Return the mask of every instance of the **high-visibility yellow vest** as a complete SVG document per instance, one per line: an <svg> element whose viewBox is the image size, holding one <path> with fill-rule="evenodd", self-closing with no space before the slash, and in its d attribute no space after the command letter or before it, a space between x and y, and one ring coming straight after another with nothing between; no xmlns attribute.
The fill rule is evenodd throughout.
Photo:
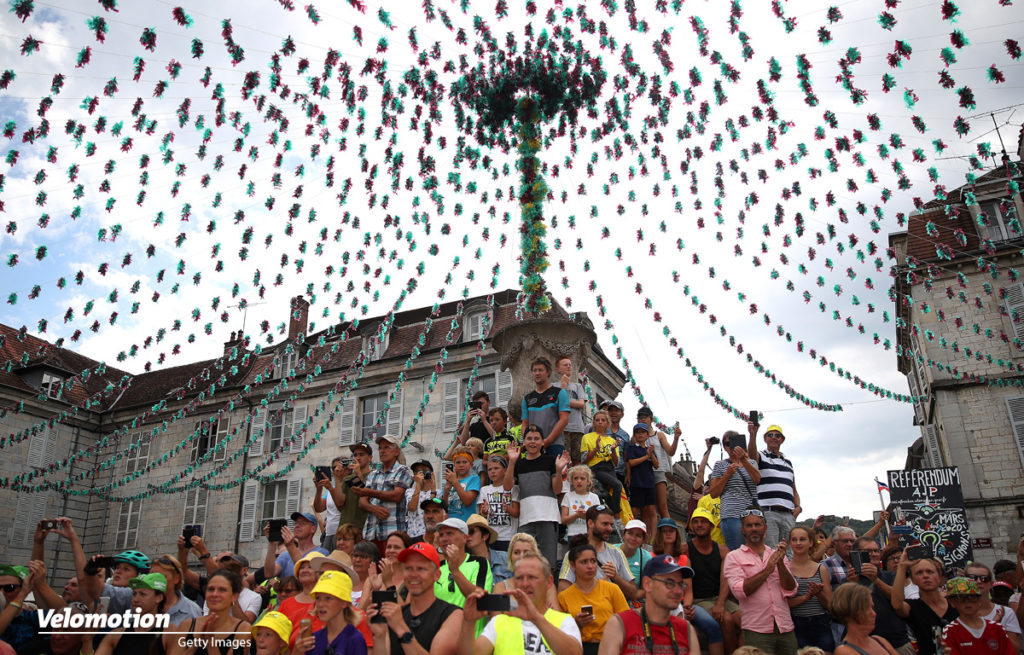
<svg viewBox="0 0 1024 655"><path fill-rule="evenodd" d="M502 655L525 655L524 633L521 619L502 614L494 618L496 637L493 652ZM559 629L565 619L571 615L548 608L543 617ZM550 652L550 647L542 636L545 645Z"/></svg>

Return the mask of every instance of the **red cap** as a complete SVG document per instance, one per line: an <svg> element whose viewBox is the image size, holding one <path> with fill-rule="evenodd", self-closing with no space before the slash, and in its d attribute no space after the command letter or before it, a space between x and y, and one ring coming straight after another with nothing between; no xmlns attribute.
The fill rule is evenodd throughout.
<svg viewBox="0 0 1024 655"><path fill-rule="evenodd" d="M416 554L426 558L440 568L440 557L435 547L425 542L417 542L406 548L399 553L397 557L400 562L404 562L412 554Z"/></svg>

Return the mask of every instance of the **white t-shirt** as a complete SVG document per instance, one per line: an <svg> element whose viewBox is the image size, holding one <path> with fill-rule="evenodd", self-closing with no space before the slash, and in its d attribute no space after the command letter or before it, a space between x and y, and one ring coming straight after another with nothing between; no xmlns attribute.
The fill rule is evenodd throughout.
<svg viewBox="0 0 1024 655"><path fill-rule="evenodd" d="M578 511L583 511L591 507L601 504L599 497L593 492L583 495L578 494L573 491L569 491L563 497L561 503L561 507L568 507L570 515ZM566 536L569 537L587 533L586 518L577 518L567 526Z"/></svg>
<svg viewBox="0 0 1024 655"><path fill-rule="evenodd" d="M519 518L512 516L505 511L502 505L506 503L519 502L519 485L514 485L511 491L506 491L503 485L489 484L481 488L478 504L487 503L488 513L486 517L489 525L497 532L497 541L509 541L518 532Z"/></svg>
<svg viewBox="0 0 1024 655"><path fill-rule="evenodd" d="M243 612L251 612L255 615L259 615L262 604L262 597L258 593L251 590L243 588L239 596L239 604ZM209 615L209 609L204 600L203 607L203 615Z"/></svg>
<svg viewBox="0 0 1024 655"><path fill-rule="evenodd" d="M329 490L325 488L323 491L323 496L326 501L326 521L324 530L324 534L330 536L334 536L340 524L340 511L337 507Z"/></svg>
<svg viewBox="0 0 1024 655"><path fill-rule="evenodd" d="M524 654L549 654L553 652L545 645L540 631L534 623L527 621L522 621L521 625L524 636ZM558 630L571 636L582 645L582 637L578 626L573 616L566 616ZM481 635L493 645L497 643L497 636L493 618L486 625Z"/></svg>
<svg viewBox="0 0 1024 655"><path fill-rule="evenodd" d="M984 619L999 623L1007 633L1021 634L1021 628L1015 613L1011 608L999 605L995 605L990 613L983 616ZM999 621L996 620L996 616L1000 611L1001 607L1003 615Z"/></svg>
<svg viewBox="0 0 1024 655"><path fill-rule="evenodd" d="M404 497L404 506L406 509L407 534L412 538L422 537L425 533L425 526L423 520L423 513L419 506L423 501L438 496L437 491L421 491L415 512L408 511L408 505L412 498L414 491L414 487L406 489Z"/></svg>

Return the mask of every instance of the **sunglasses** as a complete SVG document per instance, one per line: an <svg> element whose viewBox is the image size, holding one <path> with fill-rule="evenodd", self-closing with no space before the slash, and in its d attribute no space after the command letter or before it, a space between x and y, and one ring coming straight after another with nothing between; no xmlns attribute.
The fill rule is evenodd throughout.
<svg viewBox="0 0 1024 655"><path fill-rule="evenodd" d="M776 432L770 432L765 434L766 439L767 438L781 438L784 436L780 433Z"/></svg>
<svg viewBox="0 0 1024 655"><path fill-rule="evenodd" d="M15 591L20 588L21 588L21 584L3 584L5 585L0 585L0 589L5 592L10 593Z"/></svg>
<svg viewBox="0 0 1024 655"><path fill-rule="evenodd" d="M764 514L760 510L754 509L749 509L741 512L741 518L745 518L750 516L754 516L764 518Z"/></svg>
<svg viewBox="0 0 1024 655"><path fill-rule="evenodd" d="M986 582L990 581L990 576L986 574L968 574L964 576L971 580L978 582Z"/></svg>

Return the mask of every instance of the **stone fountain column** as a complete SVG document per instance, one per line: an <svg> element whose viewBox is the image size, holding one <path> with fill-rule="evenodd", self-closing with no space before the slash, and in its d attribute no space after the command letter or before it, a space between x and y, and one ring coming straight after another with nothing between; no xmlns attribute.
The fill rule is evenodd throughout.
<svg viewBox="0 0 1024 655"><path fill-rule="evenodd" d="M499 354L501 370L509 370L512 375L512 392L510 402L518 407L524 396L535 388L530 368L531 362L538 357L544 356L554 365L556 359L565 356L569 356L577 373L584 368L596 343L596 334L586 314L580 313L575 319L563 318L540 318L524 320L510 325L497 332L492 339L492 344ZM556 380L553 373L552 381Z"/></svg>

